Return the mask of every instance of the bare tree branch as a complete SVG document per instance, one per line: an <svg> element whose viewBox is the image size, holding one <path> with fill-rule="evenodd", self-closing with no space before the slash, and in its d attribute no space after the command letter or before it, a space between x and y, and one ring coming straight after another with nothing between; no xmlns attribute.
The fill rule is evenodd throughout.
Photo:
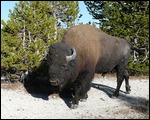
<svg viewBox="0 0 150 120"><path fill-rule="evenodd" d="M149 59L149 51L147 52L145 57L141 63L142 63Z"/></svg>

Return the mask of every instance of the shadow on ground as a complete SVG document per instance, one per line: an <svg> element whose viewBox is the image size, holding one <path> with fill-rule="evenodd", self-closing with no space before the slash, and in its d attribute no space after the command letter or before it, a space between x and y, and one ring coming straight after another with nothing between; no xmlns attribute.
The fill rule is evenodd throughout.
<svg viewBox="0 0 150 120"><path fill-rule="evenodd" d="M35 79L29 80L25 79L23 85L24 83L24 86L27 92L29 93L34 97L38 98L42 98L44 100L48 100L48 96L57 92L58 92L56 87L52 87L49 82L42 79L42 78L40 79Z"/></svg>
<svg viewBox="0 0 150 120"><path fill-rule="evenodd" d="M39 76L38 79L27 80L25 79L23 83L26 90L26 91L34 97L38 98L42 98L44 100L48 100L49 98L49 96L54 96L52 95L60 96L64 101L67 106L70 107L70 103L71 103L73 97L72 96L72 91L71 91L67 89L62 90L64 91L59 92L59 87L57 87L51 86L50 82L44 78L39 79Z"/></svg>
<svg viewBox="0 0 150 120"><path fill-rule="evenodd" d="M119 96L116 98L121 100L126 102L124 103L129 106L131 107L129 108L136 110L138 112L146 113L149 114L149 100L146 99L141 97L134 97L127 94L123 91L120 90L119 92ZM102 91L108 95L110 98L111 96L115 90L116 89L105 85L94 83L92 83L92 87ZM131 91L132 93L132 88Z"/></svg>
<svg viewBox="0 0 150 120"><path fill-rule="evenodd" d="M56 87L51 86L49 82L48 81L44 81L41 79L42 80L38 80L30 82L24 81L24 86L29 93L34 97L38 98L42 98L44 100L48 100L50 95L57 94L65 103L69 108L71 103L71 102L73 98L72 95L72 91L70 91L66 89L59 93L59 89ZM149 100L146 99L141 97L134 97L127 94L125 94L125 92L120 90L119 97L115 99L119 99L126 102L124 104L128 105L130 108L136 110L137 112L148 113L149 109ZM98 84L96 83L92 83L92 87L98 90L100 90L104 92L106 94L111 98L111 96L115 90L115 88L107 86L107 85Z"/></svg>

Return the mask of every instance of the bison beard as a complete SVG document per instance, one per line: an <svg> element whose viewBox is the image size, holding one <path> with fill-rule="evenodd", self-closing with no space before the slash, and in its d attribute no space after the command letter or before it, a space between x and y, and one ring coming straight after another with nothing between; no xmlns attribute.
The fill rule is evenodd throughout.
<svg viewBox="0 0 150 120"><path fill-rule="evenodd" d="M48 55L47 53L47 58L49 66L49 80L52 86L59 86L60 90L60 91L67 86L72 86L74 93L74 97L71 106L70 106L72 109L77 108L78 105L80 100L83 101L83 100L88 98L87 92L88 92L91 87L91 82L94 76L95 72L98 73L105 73L109 72L115 68L117 73L117 86L115 91L112 96L118 97L120 88L123 81L125 78L126 88L126 93L130 92L129 80L129 76L127 70L125 69L128 62L128 60L130 53L130 46L126 40L119 38L111 36L96 28L92 26L88 25L79 25L72 27L67 30L67 31L64 35L63 39L61 42L52 44L49 48Z"/></svg>

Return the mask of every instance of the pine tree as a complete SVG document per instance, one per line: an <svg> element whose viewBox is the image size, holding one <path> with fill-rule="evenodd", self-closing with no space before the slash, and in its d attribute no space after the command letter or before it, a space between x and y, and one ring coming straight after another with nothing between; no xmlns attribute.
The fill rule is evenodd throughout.
<svg viewBox="0 0 150 120"><path fill-rule="evenodd" d="M58 39L58 31L59 27L61 30L61 27L66 28L71 27L69 26L75 25L75 21L79 12L79 8L78 1L49 1L50 3L50 7L52 16L54 17L56 21L55 22L55 37L54 35L55 39L54 37L55 40Z"/></svg>
<svg viewBox="0 0 150 120"><path fill-rule="evenodd" d="M137 47L140 51L140 53L136 52L137 51L132 51L131 55L132 55L129 62L129 67L136 70L140 71L144 73L148 73L148 69L149 63L148 58L149 60L149 44L148 46L149 38L149 1L134 1L136 2L130 1L95 1L87 1L83 2L85 3L89 12L95 19L99 20L100 28L101 29L111 35L126 38L133 46Z"/></svg>
<svg viewBox="0 0 150 120"><path fill-rule="evenodd" d="M60 1L56 2L57 6L53 4L52 5L52 1L21 1L17 4L16 4L13 11L10 11L9 18L11 19L6 22L5 23L2 19L1 23L3 27L1 31L2 35L2 50L1 54L2 58L2 66L6 68L15 67L19 69L28 69L28 67L32 68L37 67L41 64L41 62L44 58L44 52L47 51L47 47L51 44L55 42L57 42L61 40L64 32L66 29L61 25L58 23L60 22L64 24L70 25L74 23L75 20L78 13L78 2L69 2L69 7L67 2ZM60 9L62 14L60 14L58 9L59 7L62 9ZM68 21L62 20L65 18L69 18L68 19ZM64 5L67 5L66 9L64 11ZM63 13L64 18L60 17ZM56 14L56 17L53 15ZM56 35L56 31L57 33L57 38ZM58 11L53 11L56 10ZM56 30L57 27L57 32Z"/></svg>
<svg viewBox="0 0 150 120"><path fill-rule="evenodd" d="M1 45L2 43L1 48L1 66L7 69L11 67L15 67L17 68L19 67L20 69L24 69L23 66L21 66L20 62L22 61L22 57L20 57L24 55L24 52L21 46L21 41L16 37L15 37L8 33L1 31L2 36L1 37Z"/></svg>
<svg viewBox="0 0 150 120"><path fill-rule="evenodd" d="M26 63L28 67L32 67L37 66L40 64L40 60L42 60L44 56L44 47L47 43L47 46L54 42L53 40L54 38L54 23L55 19L52 17L48 17L47 12L50 11L49 4L48 2L24 2L22 1L17 4L16 5L13 12L11 10L10 13L10 22L9 20L7 24L4 23L4 20L2 23L4 27L3 26L3 31L8 33L13 35L11 36L13 37L17 37L17 39L20 39L21 44L20 46L25 53L26 54L22 55L22 63L24 64ZM14 41L10 39L10 43ZM16 56L19 57L19 56L20 55Z"/></svg>

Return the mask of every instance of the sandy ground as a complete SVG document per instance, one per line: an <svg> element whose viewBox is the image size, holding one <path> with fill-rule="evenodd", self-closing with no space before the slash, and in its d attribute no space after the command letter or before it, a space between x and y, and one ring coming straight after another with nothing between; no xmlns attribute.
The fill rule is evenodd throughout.
<svg viewBox="0 0 150 120"><path fill-rule="evenodd" d="M92 87L88 93L88 98L86 102L81 102L79 103L79 107L76 109L71 109L68 107L68 103L70 100L69 98L63 99L58 96L54 99L54 96L52 95L46 97L39 94L31 94L26 91L22 84L17 87L17 89L4 89L4 85L3 87L1 83L1 119L65 119L93 119L118 119L116 118L123 119L135 119L139 118L148 119L149 117L149 80L147 79L140 79L138 78L134 79L130 79L131 90L131 94L125 94L125 85L124 81L123 83L120 90L120 95L119 97L114 99L110 98L111 94L112 94L116 87L116 78L114 77L108 78L106 75L103 79L103 77L95 77L92 83Z"/></svg>

